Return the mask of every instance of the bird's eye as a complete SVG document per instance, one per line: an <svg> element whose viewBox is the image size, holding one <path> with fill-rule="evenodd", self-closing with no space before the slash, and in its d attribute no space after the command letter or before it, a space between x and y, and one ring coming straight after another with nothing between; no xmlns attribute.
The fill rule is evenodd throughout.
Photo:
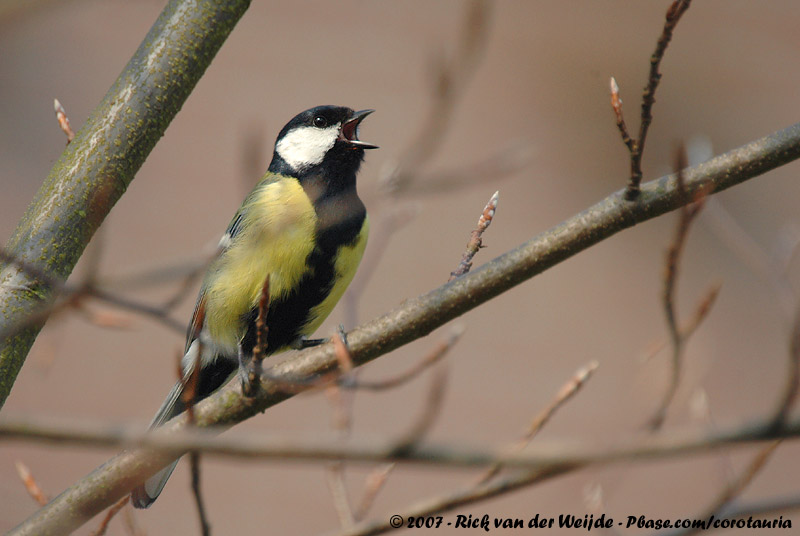
<svg viewBox="0 0 800 536"><path fill-rule="evenodd" d="M327 121L324 117L320 116L316 116L313 120L313 125L318 128L323 128L327 126Z"/></svg>

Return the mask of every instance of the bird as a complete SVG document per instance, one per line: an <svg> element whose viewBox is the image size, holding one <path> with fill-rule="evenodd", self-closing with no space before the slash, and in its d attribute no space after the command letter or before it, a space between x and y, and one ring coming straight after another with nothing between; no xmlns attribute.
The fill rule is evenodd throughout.
<svg viewBox="0 0 800 536"><path fill-rule="evenodd" d="M218 253L206 271L187 332L187 339L181 364L184 381L177 382L154 417L151 428L160 426L186 409L182 397L185 381L199 365L194 402L208 397L238 371L242 379L256 343L256 324L262 292L269 293L265 357L292 348L312 346L326 339L308 339L330 313L353 278L365 250L369 228L366 209L357 192L356 177L367 150L378 147L358 139L359 125L374 109L357 111L343 106L324 105L311 108L293 117L278 134L271 162L266 173L244 200L220 241ZM177 464L177 460L131 491L131 503L138 508L147 508L156 500Z"/></svg>

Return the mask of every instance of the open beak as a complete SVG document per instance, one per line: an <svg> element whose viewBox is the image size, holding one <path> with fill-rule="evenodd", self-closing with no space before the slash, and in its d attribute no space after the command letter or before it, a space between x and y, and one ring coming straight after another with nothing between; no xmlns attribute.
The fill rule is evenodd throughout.
<svg viewBox="0 0 800 536"><path fill-rule="evenodd" d="M378 146L358 140L358 126L365 117L374 112L372 109L357 111L345 122L342 125L339 139L344 141L352 146L364 149L373 149L378 148Z"/></svg>

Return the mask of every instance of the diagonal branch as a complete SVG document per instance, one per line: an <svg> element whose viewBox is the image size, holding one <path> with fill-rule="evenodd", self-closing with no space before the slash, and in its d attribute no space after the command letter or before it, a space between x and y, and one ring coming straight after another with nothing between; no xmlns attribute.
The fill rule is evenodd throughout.
<svg viewBox="0 0 800 536"><path fill-rule="evenodd" d="M463 276L423 295L405 302L394 310L363 325L349 334L348 339L354 365L359 366L425 335L455 318L620 231L680 207L699 192L712 190L715 194L800 157L800 123L683 171L685 196L678 191L676 177L671 175L643 184L638 203L625 202L624 191L617 191L598 203ZM184 451L169 454L139 449L120 454L65 491L21 525L13 534L38 534L45 527L72 530L94 514L109 506L146 478L168 464ZM255 398L243 397L237 382L230 383L195 407L196 423L201 427L216 425L215 430L219 432L293 396L280 388L280 383L262 376L262 387ZM333 345L326 344L298 353L294 359L276 365L269 373L294 378L306 378L336 370L337 362ZM179 416L166 426L167 430L176 431L185 427L185 416Z"/></svg>
<svg viewBox="0 0 800 536"><path fill-rule="evenodd" d="M249 0L170 0L117 80L53 167L7 245L6 250L13 258L29 263L58 280L66 280L89 241L128 185L172 120L249 4ZM58 295L57 289L16 266L3 262L0 266L0 331L5 332ZM44 320L0 341L0 408L4 403Z"/></svg>

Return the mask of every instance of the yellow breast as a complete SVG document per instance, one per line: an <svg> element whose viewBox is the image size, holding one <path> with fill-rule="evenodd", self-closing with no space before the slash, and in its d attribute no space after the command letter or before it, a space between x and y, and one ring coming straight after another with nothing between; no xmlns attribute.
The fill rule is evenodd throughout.
<svg viewBox="0 0 800 536"><path fill-rule="evenodd" d="M206 282L206 326L215 344L234 351L243 334L242 317L258 304L266 275L270 276L269 288L271 301L283 297L295 287L307 271L306 259L314 247L315 228L317 219L313 206L297 180L289 177L259 185L243 204L242 211L244 219L241 228L228 247L217 260Z"/></svg>

